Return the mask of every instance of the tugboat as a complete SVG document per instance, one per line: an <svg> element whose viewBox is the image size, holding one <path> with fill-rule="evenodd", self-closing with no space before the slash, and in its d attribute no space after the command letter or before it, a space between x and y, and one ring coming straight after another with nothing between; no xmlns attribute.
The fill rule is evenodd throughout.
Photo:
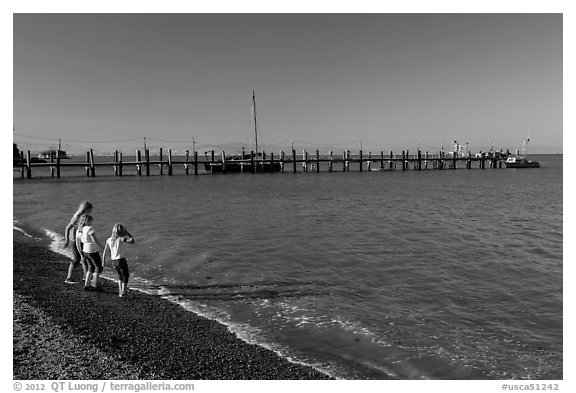
<svg viewBox="0 0 576 393"><path fill-rule="evenodd" d="M529 136L524 141L521 152L517 151L515 155L512 155L507 158L505 164L507 168L539 168L540 166L539 162L530 160L527 159L526 148L529 141Z"/></svg>

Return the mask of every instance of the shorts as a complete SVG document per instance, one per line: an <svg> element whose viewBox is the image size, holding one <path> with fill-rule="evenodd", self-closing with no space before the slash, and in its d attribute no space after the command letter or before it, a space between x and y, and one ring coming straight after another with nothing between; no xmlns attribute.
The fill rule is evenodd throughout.
<svg viewBox="0 0 576 393"><path fill-rule="evenodd" d="M129 271L127 262L125 258L121 258L113 260L112 261L113 267L115 268L119 276L120 282L124 283L128 283L129 275Z"/></svg>
<svg viewBox="0 0 576 393"><path fill-rule="evenodd" d="M92 273L99 272L97 273L102 273L103 269L103 267L100 255L98 252L94 253L89 253L83 252L83 254L86 260L88 267L89 272Z"/></svg>

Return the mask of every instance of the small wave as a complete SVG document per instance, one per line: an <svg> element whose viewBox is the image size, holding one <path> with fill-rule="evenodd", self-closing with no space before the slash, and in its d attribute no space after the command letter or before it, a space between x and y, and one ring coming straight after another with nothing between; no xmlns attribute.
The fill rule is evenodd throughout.
<svg viewBox="0 0 576 393"><path fill-rule="evenodd" d="M216 321L224 326L239 339L249 344L256 345L269 350L295 364L311 367L334 378L338 378L324 368L314 364L301 361L288 355L286 350L275 344L264 342L260 330L247 324L243 324L232 321L229 314L221 310L217 310L197 302L182 298L182 296L172 294L166 286L155 284L145 279L135 276L131 276L130 290L138 291L149 295L158 296L162 299L179 306L187 311L208 319ZM118 279L109 276L106 271L100 276L104 279L117 283Z"/></svg>
<svg viewBox="0 0 576 393"><path fill-rule="evenodd" d="M159 285L137 276L131 275L129 289L157 297L179 306L187 311L208 319L216 321L224 326L239 339L249 344L256 345L271 351L292 363L310 367L333 378L339 378L326 368L313 363L299 360L289 355L288 350L276 344L267 342L263 338L263 333L257 328L250 325L232 321L231 316L225 311L212 308L208 306L193 300L187 299L178 294L174 294L167 285ZM101 276L104 279L117 283L119 279L109 276L106 269Z"/></svg>
<svg viewBox="0 0 576 393"><path fill-rule="evenodd" d="M280 302L274 305L280 308L282 312L278 314L283 317L286 321L290 322L297 327L302 327L308 325L319 327L326 326L340 329L355 334L367 337L372 337L374 342L374 339L377 335L360 323L348 320L340 316L317 315L312 311L302 307L286 302Z"/></svg>
<svg viewBox="0 0 576 393"><path fill-rule="evenodd" d="M17 231L22 233L23 234L28 237L38 239L36 238L30 234L25 231L24 229L14 226L13 229Z"/></svg>
<svg viewBox="0 0 576 393"><path fill-rule="evenodd" d="M20 226L20 222L18 220L14 219L13 220L13 230L15 230L30 238L37 240L40 240L40 238L36 237L29 233L23 228Z"/></svg>
<svg viewBox="0 0 576 393"><path fill-rule="evenodd" d="M328 370L318 365L308 362L301 361L287 354L286 350L278 345L266 342L262 338L262 331L253 326L232 321L229 314L223 311L213 309L199 303L174 295L165 287L161 287L156 291L161 298L179 306L186 310L206 318L216 321L224 326L239 339L249 344L260 346L273 352L292 363L314 368L318 371L328 375L334 378L338 378L331 374Z"/></svg>
<svg viewBox="0 0 576 393"><path fill-rule="evenodd" d="M46 228L42 228L46 235L51 241L49 246L50 250L54 252L65 256L71 259L74 259L74 254L70 248L65 246L64 237L60 234Z"/></svg>

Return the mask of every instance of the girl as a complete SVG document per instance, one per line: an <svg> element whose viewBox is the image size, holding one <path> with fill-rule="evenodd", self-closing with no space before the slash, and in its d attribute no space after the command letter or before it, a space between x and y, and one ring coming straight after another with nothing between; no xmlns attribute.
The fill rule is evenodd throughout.
<svg viewBox="0 0 576 393"><path fill-rule="evenodd" d="M93 218L91 215L86 215L85 220L85 224L82 229L81 236L82 248L83 254L88 264L89 270L86 276L84 289L88 290L97 289L98 277L102 272L103 268L99 252L102 247L95 234L95 232L92 226Z"/></svg>
<svg viewBox="0 0 576 393"><path fill-rule="evenodd" d="M129 275L129 271L124 251L124 243L134 243L134 239L122 224L117 223L113 226L111 237L106 240L106 244L103 253L103 260L105 263L107 249L110 249L110 255L112 263L118 273L119 279L118 283L119 293L119 297L122 297L128 294L128 287L127 287Z"/></svg>
<svg viewBox="0 0 576 393"><path fill-rule="evenodd" d="M80 239L81 232L80 219L83 215L91 213L93 206L90 202L84 201L79 206L77 210L66 227L64 236L65 240L65 247L68 246L70 238L69 234L71 230L73 230L74 236L74 244L72 247L73 257L68 268L68 274L65 283L70 284L76 283L72 279L72 275L74 270L80 261L85 278L87 271L87 266L82 254L82 247Z"/></svg>

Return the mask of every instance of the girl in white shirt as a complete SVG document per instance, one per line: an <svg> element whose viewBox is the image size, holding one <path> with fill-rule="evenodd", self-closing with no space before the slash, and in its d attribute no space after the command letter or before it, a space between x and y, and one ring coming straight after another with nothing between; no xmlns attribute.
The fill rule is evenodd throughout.
<svg viewBox="0 0 576 393"><path fill-rule="evenodd" d="M134 239L122 224L117 223L113 226L111 237L107 239L103 253L103 261L106 262L106 252L109 248L112 263L118 274L119 278L118 284L119 292L119 296L122 297L128 293L128 287L129 271L124 250L124 243L134 243Z"/></svg>
<svg viewBox="0 0 576 393"><path fill-rule="evenodd" d="M96 236L94 229L92 226L93 218L91 215L86 215L86 219L85 224L82 229L81 236L82 247L83 254L87 262L89 269L86 275L84 289L89 290L96 289L98 284L98 278L102 271L103 270L102 261L100 257L99 251L102 247Z"/></svg>

